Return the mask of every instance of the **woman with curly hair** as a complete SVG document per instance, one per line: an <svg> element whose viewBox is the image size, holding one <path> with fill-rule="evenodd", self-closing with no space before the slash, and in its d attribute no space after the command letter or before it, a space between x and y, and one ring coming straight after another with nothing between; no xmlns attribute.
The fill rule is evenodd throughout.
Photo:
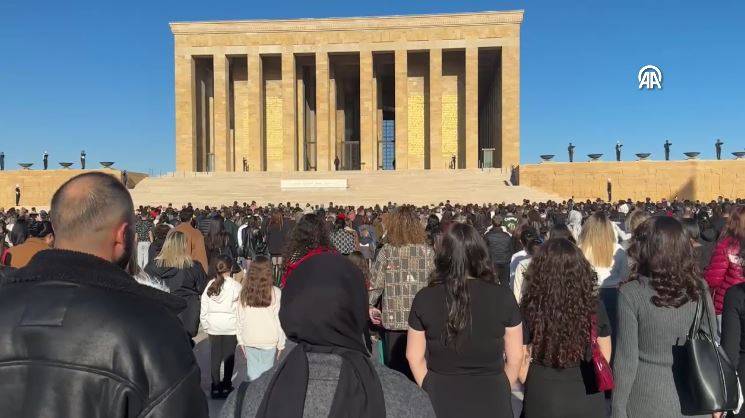
<svg viewBox="0 0 745 418"><path fill-rule="evenodd" d="M388 213L384 220L384 243L373 265L370 296L372 306L376 306L376 301L382 297L382 313L371 309L371 316L380 317L384 328L383 339L385 361L388 366L405 374L411 378L411 374L405 353L409 311L413 299L417 292L427 284L428 277L434 266L434 253L432 247L427 245L425 229L414 208L410 206L401 206Z"/></svg>
<svg viewBox="0 0 745 418"><path fill-rule="evenodd" d="M606 360L610 360L611 354L610 327L606 313L596 294L596 273L579 248L567 239L552 239L544 243L532 260L525 274L526 288L521 303L526 339L530 360L525 362L521 371L521 380L525 383L524 418L585 418L605 418L605 399L603 393L597 391L591 362L591 327L595 327L599 347Z"/></svg>
<svg viewBox="0 0 745 418"><path fill-rule="evenodd" d="M287 278L293 270L297 268L303 261L318 254L333 251L327 231L326 223L323 218L315 214L305 214L300 219L291 232L285 247L285 253L283 257L282 274L280 281L281 287L285 286Z"/></svg>
<svg viewBox="0 0 745 418"><path fill-rule="evenodd" d="M523 334L520 315L516 302L506 287L499 285L493 271L486 244L474 226L458 223L448 228L436 245L435 269L430 278L429 285L418 292L411 307L406 354L415 380L429 395L437 417L513 417L510 392L511 384L516 381L523 353L522 344Z"/></svg>
<svg viewBox="0 0 745 418"><path fill-rule="evenodd" d="M677 364L673 360L674 347L680 345L689 331L699 303L704 303L711 321L702 320L702 329L711 336L715 330L710 329L708 324L714 322L713 304L695 258L691 244L681 224L673 218L665 216L657 216L644 221L634 232L629 253L635 262L628 282L622 285L619 290L617 347L614 366L615 376L615 388L612 402L613 418L682 417L683 415L674 374Z"/></svg>

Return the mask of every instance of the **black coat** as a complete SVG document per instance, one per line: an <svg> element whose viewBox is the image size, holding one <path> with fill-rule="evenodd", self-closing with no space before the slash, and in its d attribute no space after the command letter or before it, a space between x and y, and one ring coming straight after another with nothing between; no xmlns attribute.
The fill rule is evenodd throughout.
<svg viewBox="0 0 745 418"><path fill-rule="evenodd" d="M726 293L724 299L722 317L721 346L734 366L737 367L738 373L742 376L745 371L745 283L740 283L729 288ZM738 417L743 415L737 414Z"/></svg>
<svg viewBox="0 0 745 418"><path fill-rule="evenodd" d="M278 225L272 225L267 228L266 238L267 250L271 256L278 256L283 254L285 250L285 244L288 239L292 229L292 227L289 221L285 220L281 227Z"/></svg>
<svg viewBox="0 0 745 418"><path fill-rule="evenodd" d="M115 265L92 255L62 250L46 250L37 254L26 267L15 272L0 282L0 380L3 384L3 394L0 398L0 415L10 417L208 417L207 403L200 387L200 373L187 336L176 315L185 305L182 299L140 284Z"/></svg>
<svg viewBox="0 0 745 418"><path fill-rule="evenodd" d="M512 240L511 236L498 227L492 227L486 234L484 238L487 244L490 257L493 263L498 264L509 264L509 263L514 252Z"/></svg>
<svg viewBox="0 0 745 418"><path fill-rule="evenodd" d="M206 287L208 280L205 272L200 263L195 261L191 268L181 269L166 267L158 267L155 261L152 261L146 265L144 270L148 274L163 281L169 289L172 295L182 297L186 302L186 308L178 315L187 333L193 338L197 335L200 315L200 301L201 295Z"/></svg>

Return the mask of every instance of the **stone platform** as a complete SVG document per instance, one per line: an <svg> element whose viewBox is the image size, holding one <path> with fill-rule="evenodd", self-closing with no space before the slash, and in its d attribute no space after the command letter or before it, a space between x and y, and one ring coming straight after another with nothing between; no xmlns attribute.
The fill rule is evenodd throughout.
<svg viewBox="0 0 745 418"><path fill-rule="evenodd" d="M29 170L16 170L0 171L0 208L8 208L15 205L15 188L18 184L21 189L21 195L20 206L27 207L47 208L55 191L65 182L76 175L88 172L103 172L111 175L121 180L121 171L117 169L95 169L91 170L69 169L37 170ZM147 174L128 171L128 187L133 187L148 175Z"/></svg>
<svg viewBox="0 0 745 418"><path fill-rule="evenodd" d="M255 201L260 204L275 203L325 204L372 205L389 203L436 204L443 201L479 203L520 202L524 199L538 200L561 199L557 195L519 186L507 186L508 175L496 170L463 169L459 170L419 170L367 172L363 171L274 173L270 172L225 173L173 173L167 176L146 178L131 191L135 204L173 204L179 206L190 202L197 206L239 203ZM347 188L308 187L290 190L281 188L282 180L346 180Z"/></svg>
<svg viewBox="0 0 745 418"><path fill-rule="evenodd" d="M730 160L636 161L609 161L562 163L546 163L521 165L519 178L521 185L547 192L577 199L607 199L607 181L611 181L614 200L630 198L636 200L643 200L648 197L654 200L679 198L706 201L714 200L719 196L730 198L745 198L745 160Z"/></svg>

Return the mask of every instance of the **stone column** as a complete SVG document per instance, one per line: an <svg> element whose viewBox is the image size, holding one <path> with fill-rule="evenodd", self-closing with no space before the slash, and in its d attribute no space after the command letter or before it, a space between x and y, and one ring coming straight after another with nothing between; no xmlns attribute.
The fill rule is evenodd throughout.
<svg viewBox="0 0 745 418"><path fill-rule="evenodd" d="M221 172L228 171L228 147L227 145L229 136L228 121L228 83L229 77L228 75L229 67L227 58L224 53L217 53L213 55L214 93L214 136L215 172Z"/></svg>
<svg viewBox="0 0 745 418"><path fill-rule="evenodd" d="M264 164L264 142L262 139L263 105L262 90L261 86L262 82L262 64L260 56L256 51L251 50L247 55L248 85L248 94L249 98L248 103L248 157L249 171L261 171L265 169Z"/></svg>
<svg viewBox="0 0 745 418"><path fill-rule="evenodd" d="M177 53L175 57L175 114L176 154L176 171L196 171L197 164L196 145L196 136L194 119L195 107L195 75L193 58L188 54L181 54Z"/></svg>
<svg viewBox="0 0 745 418"><path fill-rule="evenodd" d="M360 68L360 145L361 169L367 171L375 170L373 159L375 145L373 127L373 114L374 110L373 105L373 68L372 51L366 49L360 50L360 58L359 62Z"/></svg>
<svg viewBox="0 0 745 418"><path fill-rule="evenodd" d="M380 139L381 118L379 112L378 100L379 98L379 85L375 68L374 54L373 56L372 63L372 83L371 92L372 98L371 102L372 112L371 110L372 122L372 127L371 162L372 166L369 170L373 171L378 171L379 162L378 147Z"/></svg>
<svg viewBox="0 0 745 418"><path fill-rule="evenodd" d="M338 152L336 148L338 140L337 136L338 132L337 125L337 116L339 112L337 110L337 81L332 67L329 71L332 78L329 79L329 158L327 162L330 170L334 170L334 160Z"/></svg>
<svg viewBox="0 0 745 418"><path fill-rule="evenodd" d="M502 47L501 58L501 113L502 117L501 152L501 165L502 169L508 169L512 166L518 166L520 162L520 45L517 37L512 39Z"/></svg>
<svg viewBox="0 0 745 418"><path fill-rule="evenodd" d="M395 170L405 170L408 166L408 140L407 136L408 112L408 77L407 50L403 49L395 50L395 156Z"/></svg>
<svg viewBox="0 0 745 418"><path fill-rule="evenodd" d="M429 148L430 154L430 169L440 169L444 168L442 153L442 71L442 49L437 48L429 50L429 138L430 144Z"/></svg>
<svg viewBox="0 0 745 418"><path fill-rule="evenodd" d="M296 114L295 110L296 106L295 95L295 63L294 54L290 51L286 51L282 53L281 61L282 73L282 85L283 137L283 161L282 166L284 171L288 172L297 170L296 131Z"/></svg>
<svg viewBox="0 0 745 418"><path fill-rule="evenodd" d="M465 147L466 155L465 168L478 168L478 47L467 47L465 55L465 102L466 142Z"/></svg>
<svg viewBox="0 0 745 418"><path fill-rule="evenodd" d="M330 158L329 155L330 146L329 123L329 65L328 54L324 51L315 53L316 89L316 147L317 161L316 165L318 171L328 171Z"/></svg>
<svg viewBox="0 0 745 418"><path fill-rule="evenodd" d="M304 97L305 93L305 81L302 72L302 68L296 66L296 105L297 147L297 171L305 171L305 101Z"/></svg>

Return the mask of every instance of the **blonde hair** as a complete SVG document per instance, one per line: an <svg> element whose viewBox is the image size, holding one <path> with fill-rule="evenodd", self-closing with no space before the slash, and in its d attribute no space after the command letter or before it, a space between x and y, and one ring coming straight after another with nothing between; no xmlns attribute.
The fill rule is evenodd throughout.
<svg viewBox="0 0 745 418"><path fill-rule="evenodd" d="M625 221L626 231L632 234L637 227L645 221L651 217L647 212L642 209L637 208L632 211L627 217Z"/></svg>
<svg viewBox="0 0 745 418"><path fill-rule="evenodd" d="M610 267L613 263L613 258L615 249L616 237L612 224L605 214L601 212L595 212L584 223L579 239L579 247L582 251L587 259L593 267Z"/></svg>
<svg viewBox="0 0 745 418"><path fill-rule="evenodd" d="M190 255L188 248L188 244L186 236L183 232L172 230L168 234L159 255L155 259L156 266L160 267L184 269L192 267L194 263Z"/></svg>

